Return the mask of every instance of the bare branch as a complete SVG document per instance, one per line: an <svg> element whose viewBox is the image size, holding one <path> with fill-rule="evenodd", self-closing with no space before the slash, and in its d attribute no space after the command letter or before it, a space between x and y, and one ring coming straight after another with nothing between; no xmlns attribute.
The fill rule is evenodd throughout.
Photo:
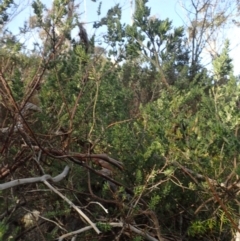
<svg viewBox="0 0 240 241"><path fill-rule="evenodd" d="M101 232L96 226L82 211L73 203L66 197L57 190L49 183L48 183L45 179L44 184L47 186L58 195L64 200L74 209L91 225L91 229L92 227L96 232L98 234L102 233Z"/></svg>
<svg viewBox="0 0 240 241"><path fill-rule="evenodd" d="M117 222L114 222L110 223L106 223L106 225L110 225L112 227L116 227L127 228L131 230L133 232L140 235L146 239L150 241L159 241L159 240L156 239L146 232L133 226L129 224L124 224L123 222L115 223ZM92 226L88 226L81 229L65 234L58 238L58 241L61 241L68 237L78 234L82 233L91 229L92 229ZM160 241L165 241L167 239L162 238Z"/></svg>
<svg viewBox="0 0 240 241"><path fill-rule="evenodd" d="M27 178L14 180L3 184L0 184L0 190L2 190L10 188L16 186L25 184L29 184L39 182L43 182L47 180L50 180L54 182L58 182L65 178L68 173L70 168L67 166L66 165L63 172L57 176L53 178L49 175L44 175L40 177Z"/></svg>

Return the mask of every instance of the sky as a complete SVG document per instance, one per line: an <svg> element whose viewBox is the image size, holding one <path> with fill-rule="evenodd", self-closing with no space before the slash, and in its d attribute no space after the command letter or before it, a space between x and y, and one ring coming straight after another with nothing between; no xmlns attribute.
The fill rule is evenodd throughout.
<svg viewBox="0 0 240 241"><path fill-rule="evenodd" d="M75 4L79 4L79 8L78 12L82 14L80 16L80 21L87 23L85 26L87 30L90 35L94 33L95 29L92 28L94 22L101 19L101 17L105 16L108 10L112 7L119 3L122 8L122 21L125 23L131 23L131 17L132 13L131 2L134 2L134 0L97 0L94 2L91 0L75 0ZM182 25L181 19L176 11L178 5L176 0L149 0L147 5L151 8L151 15L154 15L159 18L164 19L168 18L173 21L173 26L178 26ZM16 0L20 6L18 10L22 10L9 24L9 29L13 32L17 32L19 27L19 26L23 25L23 21L28 21L30 15L33 15L33 10L32 12L31 4L34 0ZM50 0L41 0L46 6L50 8L52 1ZM101 12L101 16L97 16L97 10L100 2L102 2ZM101 32L97 33L101 35Z"/></svg>
<svg viewBox="0 0 240 241"><path fill-rule="evenodd" d="M149 0L147 6L151 8L151 15L154 16L154 15L159 18L164 19L168 18L173 21L173 25L177 26L182 25L182 21L180 17L177 12L177 11L181 11L177 2L177 0ZM123 17L122 15L123 22L130 24L131 23L132 7L133 0L102 0L102 16L106 15L107 12L109 8L114 6L115 4L119 3L122 8ZM83 21L88 22L95 21L99 19L99 16L96 14L98 6L98 3L94 3L90 0L86 0L85 9L86 9L85 14L82 15Z"/></svg>
<svg viewBox="0 0 240 241"><path fill-rule="evenodd" d="M94 34L96 30L92 28L93 22L98 20L102 17L105 16L109 8L113 7L115 4L119 3L122 8L122 21L129 24L131 23L132 5L135 0L97 0L95 3L91 0L75 0L75 4L79 4L79 13L81 13L81 21L87 23L85 26L87 30L90 35ZM186 24L186 18L180 5L180 0L149 0L147 5L151 8L151 15L161 19L169 18L172 22L174 27L183 26ZM236 75L240 75L240 28L232 28L226 29L223 36L230 39L230 57L233 58L234 72ZM17 31L24 21L28 21L29 16L33 14L31 7L31 2L34 0L16 0L20 3L20 8L22 10L10 23L8 27L12 32ZM98 3L102 1L101 16L97 16ZM51 6L51 0L42 0L43 3L49 7ZM100 28L96 34L96 35L100 36L105 33ZM206 63L210 63L210 59L206 56L202 58Z"/></svg>

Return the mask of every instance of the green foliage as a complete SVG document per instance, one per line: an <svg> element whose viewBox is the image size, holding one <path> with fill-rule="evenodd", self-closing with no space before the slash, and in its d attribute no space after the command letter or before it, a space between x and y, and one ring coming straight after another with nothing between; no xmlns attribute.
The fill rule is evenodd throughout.
<svg viewBox="0 0 240 241"><path fill-rule="evenodd" d="M153 81L157 78L163 78L161 71L164 70L164 75L170 85L184 76L187 78L187 67L189 59L188 54L188 50L184 47L183 40L184 35L182 27L176 28L172 30L172 24L169 19L163 20L158 19L155 17L150 16L150 10L146 5L147 1L136 1L135 11L132 25L124 25L120 23L121 11L119 6L117 5L113 8L109 10L107 16L101 19L100 23L96 23L93 25L97 28L104 25L108 28L108 33L104 40L111 46L107 54L119 62L126 60L128 65L132 63L137 64L140 66L146 65L150 68L153 82L151 87L157 92L160 84Z"/></svg>
<svg viewBox="0 0 240 241"><path fill-rule="evenodd" d="M15 229L11 229L9 224L8 223L6 219L2 219L0 223L0 239L1 241L5 240L7 241L11 241L15 240L14 238L19 231L20 228L18 227L13 228Z"/></svg>
<svg viewBox="0 0 240 241"><path fill-rule="evenodd" d="M221 78L226 78L232 74L233 70L232 60L229 55L229 47L230 43L228 39L227 41L226 39L224 47L221 54L214 59L213 61L214 75L214 79L218 82L220 82Z"/></svg>
<svg viewBox="0 0 240 241"><path fill-rule="evenodd" d="M200 235L200 236L204 234L207 230L207 228L204 224L204 222L196 221L190 226L190 227L188 231L188 234L191 236Z"/></svg>
<svg viewBox="0 0 240 241"><path fill-rule="evenodd" d="M36 16L37 16L38 26L41 26L43 23L43 12L45 8L44 4L39 0L35 0L37 1L33 1L32 6L33 9Z"/></svg>
<svg viewBox="0 0 240 241"><path fill-rule="evenodd" d="M157 206L161 200L161 197L159 195L155 195L153 196L152 196L150 201L148 205L151 210L156 210L157 208Z"/></svg>
<svg viewBox="0 0 240 241"><path fill-rule="evenodd" d="M0 240L3 240L3 238L5 234L8 230L8 225L6 223L2 222L0 224Z"/></svg>
<svg viewBox="0 0 240 241"><path fill-rule="evenodd" d="M139 168L137 171L136 169L136 183L140 184L141 183L143 179L142 172Z"/></svg>
<svg viewBox="0 0 240 241"><path fill-rule="evenodd" d="M139 236L134 237L132 240L135 241L143 241L144 240L143 237Z"/></svg>
<svg viewBox="0 0 240 241"><path fill-rule="evenodd" d="M107 27L107 32L103 41L109 46L104 56L103 51L96 52L95 35L89 40L91 47L89 52L83 42L71 39L69 48L65 48L63 43L56 47L59 40L70 40L71 31L78 22L75 12L70 13L68 1L53 1L52 11L48 11L41 1L35 0L33 4L37 28L43 32L42 53L24 54L22 46L14 35L1 34L1 42L0 59L6 81L17 104L23 103L31 92L38 91L37 95L40 99L41 112L34 114L30 112L23 116L23 130L14 128L19 119L18 112L9 107L10 112L7 116L6 128L11 127L11 131L5 137L6 129L1 129L0 140L4 139L1 160L3 168L0 175L6 175L5 168L11 167L11 176L15 179L46 174L53 176L58 175L66 164L72 167L66 179L56 185L63 194L84 210L104 234L96 239L113 239L111 235L122 235L123 240L130 238L123 232L119 232L108 224L109 220L121 220L140 229L144 226L144 232L155 236L158 220L164 233L171 233L187 240L205 239L210 240L211 235L216 236L221 232L226 238L231 232L231 223L228 219L227 210L234 219L238 219L237 199L239 167L238 163L240 146L238 129L239 125L239 102L240 88L232 72L231 60L229 56L229 41L225 46L221 55L213 61L215 75L213 79L206 70L197 68L194 75L189 62L189 52L184 41L184 29L181 27L173 29L170 19L162 20L150 15L150 9L146 0L136 1L136 9L132 25L126 25L121 22L121 7L117 5L109 10L106 16L94 24L94 28ZM36 184L9 192L6 199L15 209L16 201L24 196L29 209L38 208L43 210L43 216L53 220L50 238L54 239L67 230L75 230L85 224L64 201L46 191L42 184ZM89 158L92 153L99 154L104 153L123 162L125 167L120 171L111 164L111 159ZM94 240L96 236L92 230L81 235L81 239ZM5 234L12 224L1 222L0 233ZM226 84L217 84L213 81L227 77ZM131 240L143 240L143 237L132 234ZM101 205L110 211L105 218ZM3 203L1 207L3 213L10 205ZM60 33L56 34L55 27L59 27ZM100 15L101 5L99 3L98 14ZM217 195L223 204L219 205ZM98 201L97 205L88 205ZM1 11L6 12L8 7Z"/></svg>
<svg viewBox="0 0 240 241"><path fill-rule="evenodd" d="M109 224L105 223L98 222L97 224L96 224L99 229L103 232L106 232L111 231L112 228L111 227Z"/></svg>
<svg viewBox="0 0 240 241"><path fill-rule="evenodd" d="M208 219L204 220L196 220L192 222L188 229L188 232L189 236L194 237L203 236L207 233L211 234L213 235L223 231L222 229L223 225L224 225L228 224L229 220L226 217L223 211L221 214L219 211L220 216L219 218L215 217L212 217Z"/></svg>
<svg viewBox="0 0 240 241"><path fill-rule="evenodd" d="M15 2L12 0L4 0L0 2L0 25L4 25L9 19L9 15L8 11L13 4Z"/></svg>

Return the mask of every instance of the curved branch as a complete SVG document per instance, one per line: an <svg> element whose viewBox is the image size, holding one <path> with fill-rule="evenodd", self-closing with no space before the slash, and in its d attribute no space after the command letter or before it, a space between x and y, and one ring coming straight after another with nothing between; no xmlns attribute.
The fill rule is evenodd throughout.
<svg viewBox="0 0 240 241"><path fill-rule="evenodd" d="M43 151L51 155L56 158L67 158L74 157L78 159L80 159L85 162L86 159L90 159L92 158L94 162L99 162L99 159L115 166L121 170L123 170L123 164L122 162L112 158L105 154L83 154L72 152L74 153L65 153L61 151L55 149L51 149L47 148ZM101 166L104 164L100 163Z"/></svg>
<svg viewBox="0 0 240 241"><path fill-rule="evenodd" d="M82 154L73 154L72 156L74 157L87 158L91 159L92 157L96 162L100 161L97 159L101 159L101 160L109 163L117 167L121 170L123 170L123 163L112 158L105 154L86 154L88 155ZM100 164L101 166L101 163Z"/></svg>
<svg viewBox="0 0 240 241"><path fill-rule="evenodd" d="M50 180L54 182L58 182L65 178L68 173L70 168L67 166L66 166L61 174L60 174L53 178L49 175L44 175L40 177L27 178L14 180L3 184L0 184L0 190L2 190L10 188L16 186L25 184L29 184L39 182L43 182L47 180Z"/></svg>

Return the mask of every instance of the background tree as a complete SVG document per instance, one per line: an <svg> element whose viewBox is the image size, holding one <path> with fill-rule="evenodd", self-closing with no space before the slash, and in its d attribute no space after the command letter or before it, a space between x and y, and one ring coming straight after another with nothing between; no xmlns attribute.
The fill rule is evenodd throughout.
<svg viewBox="0 0 240 241"><path fill-rule="evenodd" d="M234 22L238 17L236 10L237 8L236 2L229 1L201 0L196 1L179 1L186 16L186 22L185 27L188 33L188 44L191 51L191 64L193 73L196 74L198 72L199 64L204 60L203 64L207 65L220 53L221 49L224 45L226 32L234 27Z"/></svg>

